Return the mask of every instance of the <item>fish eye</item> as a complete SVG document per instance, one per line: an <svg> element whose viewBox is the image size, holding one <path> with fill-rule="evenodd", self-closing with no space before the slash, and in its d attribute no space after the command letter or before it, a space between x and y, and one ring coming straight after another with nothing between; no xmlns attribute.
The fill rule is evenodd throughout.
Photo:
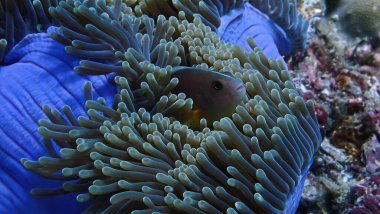
<svg viewBox="0 0 380 214"><path fill-rule="evenodd" d="M212 83L212 88L214 88L216 90L222 90L223 88L223 84L219 81L215 81L213 82Z"/></svg>

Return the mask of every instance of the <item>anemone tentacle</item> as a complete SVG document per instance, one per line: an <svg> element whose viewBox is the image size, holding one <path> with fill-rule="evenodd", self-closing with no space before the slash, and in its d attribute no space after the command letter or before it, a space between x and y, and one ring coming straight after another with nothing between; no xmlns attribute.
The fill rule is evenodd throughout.
<svg viewBox="0 0 380 214"><path fill-rule="evenodd" d="M11 1L5 0L1 0L0 4L0 63L1 63L7 52L25 36L28 34L45 31L48 27L57 24L57 23L50 15L48 11L49 7L54 7L58 5L58 1L59 2L63 0L17 0Z"/></svg>
<svg viewBox="0 0 380 214"><path fill-rule="evenodd" d="M220 23L220 18L231 10L238 7L242 7L244 0L228 0L218 1L212 0L200 1L190 0L186 1L170 0L161 1L153 0L140 0L138 5L136 5L135 10L137 14L147 14L151 17L157 17L162 14L168 17L173 16L177 16L179 11L183 11L186 19L192 22L196 15L200 17L203 23L215 30L219 27Z"/></svg>
<svg viewBox="0 0 380 214"><path fill-rule="evenodd" d="M79 66L75 67L75 71L85 74L97 75L111 73L126 77L137 85L141 83L144 71L138 64L138 62L146 61L151 62L158 66L163 67L167 65L175 66L179 65L181 60L179 55L181 47L179 41L176 40L172 41L173 28L163 16L159 16L156 22L147 16L137 17L126 13L130 11L119 10L117 15L114 11L117 4L109 6L100 4L101 1L94 1L92 5L86 1L82 4L71 2L63 2L55 8L50 8L50 12L54 18L58 19L62 25L59 29L61 33L52 35L54 39L65 43L67 52L74 55L88 59L81 61ZM71 20L78 20L74 26ZM121 2L121 0L115 2Z"/></svg>

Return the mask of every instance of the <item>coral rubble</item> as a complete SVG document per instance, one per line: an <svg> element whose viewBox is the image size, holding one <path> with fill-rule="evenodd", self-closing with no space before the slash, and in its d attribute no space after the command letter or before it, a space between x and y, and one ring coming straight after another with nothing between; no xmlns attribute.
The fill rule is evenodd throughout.
<svg viewBox="0 0 380 214"><path fill-rule="evenodd" d="M307 11L318 11L310 22L314 30L307 49L305 56L292 59L289 64L292 73L295 77L293 80L307 98L313 97L316 101L316 109L318 118L325 137L306 182L298 213L377 213L379 194L377 190L378 186L375 181L380 171L379 129L380 125L379 111L380 103L380 86L379 51L376 45L362 38L354 40L340 30L340 23L333 17L322 17L325 11L324 1L309 0L304 2L312 3L317 7ZM360 27L356 25L350 25L351 28ZM363 2L355 1L357 5Z"/></svg>

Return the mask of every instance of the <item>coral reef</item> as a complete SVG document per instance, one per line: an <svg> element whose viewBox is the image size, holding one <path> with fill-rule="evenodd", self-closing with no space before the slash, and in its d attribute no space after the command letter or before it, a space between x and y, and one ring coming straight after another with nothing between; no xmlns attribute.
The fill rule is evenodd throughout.
<svg viewBox="0 0 380 214"><path fill-rule="evenodd" d="M380 182L380 173L376 173L364 179L358 184L352 188L352 190L356 196L359 196L357 200L353 202L357 205L354 207L349 209L348 213L352 214L359 213L379 213L380 211L380 188L379 190Z"/></svg>
<svg viewBox="0 0 380 214"><path fill-rule="evenodd" d="M53 38L65 44L67 52L80 57L85 57L75 69L79 73L97 75L115 73L114 82L117 86L118 91L111 105L107 105L105 98L93 98L91 84L87 83L84 88L88 118L82 115L76 119L69 108L63 106L62 113L45 106L43 110L49 120L40 120L38 132L43 136L49 155L35 161L23 159L22 164L34 173L50 179L66 180L62 187L53 189L33 189L32 195L50 195L76 193L78 202L90 201L91 205L86 212L131 212L139 213L162 212L187 212L192 213L213 212L256 212L263 213L292 212L296 210L307 172L321 141L319 129L312 101L304 102L281 61L266 58L262 51L255 44L252 39L247 40L253 51L249 52L240 47L221 41L217 34L197 16L191 21L186 20L186 13L180 12L177 17L158 16L156 21L144 15L134 16L136 8L120 7L121 1L109 3L102 1L62 1L59 6L50 9L50 13L61 23L60 33L53 34ZM186 114L192 107L192 100L182 93L176 94L169 93L178 83L177 78L171 78L172 69L180 65L212 68L216 71L228 71L245 83L247 93L243 102L230 117L222 118L211 125L205 120L199 120L201 130L193 130L167 115L174 111ZM57 154L55 147L61 148Z"/></svg>
<svg viewBox="0 0 380 214"><path fill-rule="evenodd" d="M338 1L328 1L328 12L333 14L337 14L339 18L339 22L343 30L350 35L354 37L359 37L363 38L367 37L368 39L372 40L377 44L379 44L380 38L380 18L379 14L380 10L380 2L376 0L368 1L342 0Z"/></svg>
<svg viewBox="0 0 380 214"><path fill-rule="evenodd" d="M306 56L294 57L289 63L290 72L294 75L293 80L298 88L303 92L304 97L315 99L317 116L325 137L320 149L317 153L306 182L298 213L378 213L378 195L376 179L380 170L380 151L379 134L380 120L379 116L380 96L379 49L369 41L353 40L340 31L339 23L330 18L320 18L325 12L324 1L310 0L317 8L309 9L305 12L315 11L315 17L310 21L314 31L306 52Z"/></svg>

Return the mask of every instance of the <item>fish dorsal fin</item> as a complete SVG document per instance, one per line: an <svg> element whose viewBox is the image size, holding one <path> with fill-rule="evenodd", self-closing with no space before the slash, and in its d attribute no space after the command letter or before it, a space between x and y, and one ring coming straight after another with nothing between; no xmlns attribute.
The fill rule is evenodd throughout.
<svg viewBox="0 0 380 214"><path fill-rule="evenodd" d="M180 72L188 70L188 71L195 70L200 70L213 72L212 70L203 68L192 67L182 66L176 66L172 68L172 74L177 73L175 72Z"/></svg>
<svg viewBox="0 0 380 214"><path fill-rule="evenodd" d="M196 70L201 70L205 72L209 72L222 74L227 76L234 77L234 76L231 72L225 71L221 72L215 71L209 68L202 68L194 67L180 66L176 66L172 68L172 74L176 74L174 73L179 72L187 70L189 71L193 69Z"/></svg>
<svg viewBox="0 0 380 214"><path fill-rule="evenodd" d="M234 76L231 72L225 71L219 73L223 74L227 76L234 77Z"/></svg>
<svg viewBox="0 0 380 214"><path fill-rule="evenodd" d="M173 73L178 72L182 70L190 68L191 67L181 66L176 66L172 68L172 74L175 74Z"/></svg>

